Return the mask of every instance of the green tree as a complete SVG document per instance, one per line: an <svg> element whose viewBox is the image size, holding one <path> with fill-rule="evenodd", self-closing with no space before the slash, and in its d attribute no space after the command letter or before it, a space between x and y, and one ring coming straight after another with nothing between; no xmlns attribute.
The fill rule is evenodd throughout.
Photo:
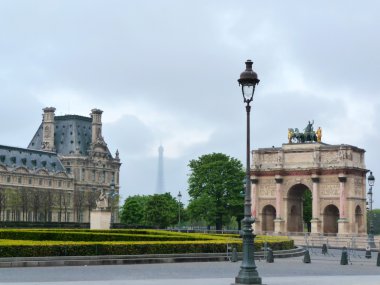
<svg viewBox="0 0 380 285"><path fill-rule="evenodd" d="M223 225L230 222L232 216L240 217L243 212L243 198L241 194L244 189L243 181L246 173L243 169L242 163L238 160L221 153L213 153L204 155L195 160L190 160L189 165L191 172L188 181L188 191L191 199L188 208L190 214L193 220L204 220L210 225L215 225L217 230L221 230Z"/></svg>
<svg viewBox="0 0 380 285"><path fill-rule="evenodd" d="M145 196L135 195L136 196L131 196L127 198L126 199L123 206L121 207L120 212L120 219L122 223L133 226L146 226L145 217L145 210L148 199L149 201L149 196Z"/></svg>
<svg viewBox="0 0 380 285"><path fill-rule="evenodd" d="M375 235L379 235L380 233L380 209L373 209L372 212L368 210L367 213L367 233L369 233L370 229L370 219L372 219L373 230Z"/></svg>
<svg viewBox="0 0 380 285"><path fill-rule="evenodd" d="M147 222L147 225L152 227L159 228L165 228L177 224L178 214L178 201L174 197L173 198L169 192L164 194L157 194L150 196L146 204L145 213L145 218Z"/></svg>
<svg viewBox="0 0 380 285"><path fill-rule="evenodd" d="M311 230L311 222L310 222L312 218L312 194L310 190L308 189L306 189L303 194L303 219L304 223L306 223L308 228L308 232L312 231Z"/></svg>

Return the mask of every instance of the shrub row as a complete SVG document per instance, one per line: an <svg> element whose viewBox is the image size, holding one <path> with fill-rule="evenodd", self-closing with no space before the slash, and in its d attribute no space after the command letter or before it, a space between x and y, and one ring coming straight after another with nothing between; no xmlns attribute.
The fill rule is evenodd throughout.
<svg viewBox="0 0 380 285"><path fill-rule="evenodd" d="M130 255L153 254L170 254L193 253L222 253L226 251L226 242L220 241L206 241L188 242L160 242L128 243L119 243L115 242L103 243L96 243L74 244L70 243L66 244L51 244L47 243L43 244L27 245L0 245L0 257L23 257L46 256L80 256L103 255ZM271 242L270 247L275 250L293 248L293 241L272 243ZM260 251L263 246L263 242L255 243L256 251ZM233 242L229 244L235 244L240 252L242 248L241 242Z"/></svg>
<svg viewBox="0 0 380 285"><path fill-rule="evenodd" d="M131 255L154 254L168 254L191 253L217 253L226 251L226 242L210 241L203 241L201 242L160 242L124 243L111 242L107 243L65 244L51 244L47 243L43 244L27 245L0 245L0 257L19 257L48 256L78 256L101 255ZM240 246L239 242L236 246Z"/></svg>
<svg viewBox="0 0 380 285"><path fill-rule="evenodd" d="M236 244L239 250L241 250L242 239L237 235L226 235L220 234L216 235L172 232L153 230L122 230L100 231L78 230L58 230L36 229L30 230L20 229L16 230L2 229L0 232L0 257L11 257L22 256L26 257L37 256L64 256L109 255L154 254L187 253L213 253L226 251L226 244ZM255 240L255 247L258 252L263 248L265 241L274 250L290 249L294 247L294 242L285 237L258 236Z"/></svg>
<svg viewBox="0 0 380 285"><path fill-rule="evenodd" d="M41 241L45 240L66 241L158 241L201 240L206 240L215 239L215 237L203 235L177 234L175 235L168 232L162 231L158 234L128 233L110 231L106 232L90 231L75 231L41 230L8 230L2 229L0 232L0 239L29 240L34 240Z"/></svg>

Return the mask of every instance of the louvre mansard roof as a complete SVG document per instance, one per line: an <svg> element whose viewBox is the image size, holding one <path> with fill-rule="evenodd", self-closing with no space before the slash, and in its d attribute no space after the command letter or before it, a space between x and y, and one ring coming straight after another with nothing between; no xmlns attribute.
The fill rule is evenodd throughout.
<svg viewBox="0 0 380 285"><path fill-rule="evenodd" d="M27 169L33 170L40 169L45 169L51 172L64 172L65 170L58 157L55 153L22 148L13 147L0 145L0 165L4 166L8 168L16 168L23 167Z"/></svg>
<svg viewBox="0 0 380 285"><path fill-rule="evenodd" d="M92 118L76 115L65 115L63 116L55 116L54 121L55 125L54 136L54 143L55 151L60 155L74 155L87 156L91 148L92 128ZM43 129L43 124L42 122L28 146L28 149L42 150ZM109 156L112 157L112 156L108 149Z"/></svg>

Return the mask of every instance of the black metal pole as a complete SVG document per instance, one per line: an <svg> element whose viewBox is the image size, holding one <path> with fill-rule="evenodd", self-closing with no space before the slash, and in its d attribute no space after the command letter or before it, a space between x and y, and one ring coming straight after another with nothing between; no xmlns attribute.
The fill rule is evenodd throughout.
<svg viewBox="0 0 380 285"><path fill-rule="evenodd" d="M181 219L180 216L181 205L180 202L180 198L177 200L179 201L178 205L179 203L178 217L178 229L180 226Z"/></svg>
<svg viewBox="0 0 380 285"><path fill-rule="evenodd" d="M247 133L246 166L246 188L245 193L244 214L244 218L242 221L243 252L243 259L238 276L235 277L235 284L262 284L261 277L259 277L256 267L254 257L254 238L255 236L252 231L252 224L255 222L251 215L251 191L250 168L250 109L251 111L250 101L246 101L247 123Z"/></svg>
<svg viewBox="0 0 380 285"><path fill-rule="evenodd" d="M371 248L376 248L376 245L374 241L374 232L373 223L373 219L372 214L373 216L372 207L372 202L373 204L372 195L372 186L370 186L369 193L370 193L369 198L369 216L368 214L370 229L369 228L368 241L368 246Z"/></svg>

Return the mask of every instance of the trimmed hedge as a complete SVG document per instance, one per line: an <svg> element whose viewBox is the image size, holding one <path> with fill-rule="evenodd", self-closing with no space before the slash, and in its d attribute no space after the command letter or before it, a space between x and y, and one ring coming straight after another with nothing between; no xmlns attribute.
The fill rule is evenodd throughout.
<svg viewBox="0 0 380 285"><path fill-rule="evenodd" d="M134 234L111 232L87 232L79 231L75 232L71 231L52 231L40 230L36 231L32 230L0 230L0 239L28 240L45 241L51 240L58 241L162 241L173 240L171 241L180 240L197 240L202 239L209 240L210 237L183 235L168 235L161 233L161 235L157 234L142 234L132 233Z"/></svg>
<svg viewBox="0 0 380 285"><path fill-rule="evenodd" d="M180 243L172 242L165 242L157 243L153 242L135 243L97 243L75 244L57 244L23 245L0 245L0 256L5 257L12 257L21 256L25 257L42 256L79 256L102 255L131 255L154 254L168 254L191 253L218 253L226 251L226 243L224 242L212 241L214 242L184 242ZM238 247L242 244L237 244Z"/></svg>
<svg viewBox="0 0 380 285"><path fill-rule="evenodd" d="M191 253L219 253L226 252L226 244L235 244L241 252L242 244L241 238L237 235L225 235L221 234L215 235L172 232L156 230L117 230L101 231L79 230L48 230L44 229L30 230L16 230L2 229L0 232L0 257L9 257L58 256L75 256L98 255L125 255ZM278 237L258 236L255 240L255 247L257 251L261 251L265 241L273 250L279 250L290 249L294 247L294 242L286 237Z"/></svg>

